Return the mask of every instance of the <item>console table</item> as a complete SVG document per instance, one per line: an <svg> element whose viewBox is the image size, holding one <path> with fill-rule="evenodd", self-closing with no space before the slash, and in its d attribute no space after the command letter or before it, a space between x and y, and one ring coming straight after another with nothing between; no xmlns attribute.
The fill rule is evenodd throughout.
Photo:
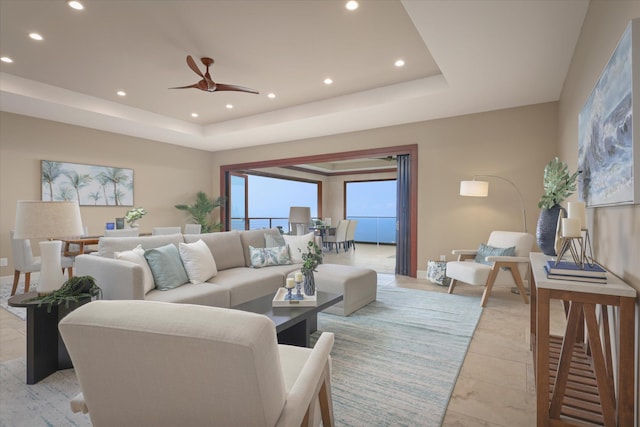
<svg viewBox="0 0 640 427"><path fill-rule="evenodd" d="M79 306L91 301L90 297L82 299L76 303L70 302L68 309L64 303L60 305L54 304L48 313L48 303L40 306L40 301L27 301L38 296L38 292L29 292L11 297L8 301L9 306L26 308L27 314L26 324L27 328L27 352L26 359L27 365L26 380L27 384L35 384L58 370L67 369L73 367L65 345L58 331L58 323L65 316Z"/></svg>
<svg viewBox="0 0 640 427"><path fill-rule="evenodd" d="M534 358L537 404L537 426L552 426L597 425L626 427L634 424L635 337L634 332L636 291L613 275L607 272L607 284L603 284L547 279L544 269L545 262L552 258L539 253L530 253L532 271L531 290L531 342ZM549 306L551 298L563 301L567 318L566 330L563 336L550 336ZM619 323L617 371L614 366L615 355L611 351L608 314L612 307L619 307ZM603 320L599 325L596 308L599 304Z"/></svg>

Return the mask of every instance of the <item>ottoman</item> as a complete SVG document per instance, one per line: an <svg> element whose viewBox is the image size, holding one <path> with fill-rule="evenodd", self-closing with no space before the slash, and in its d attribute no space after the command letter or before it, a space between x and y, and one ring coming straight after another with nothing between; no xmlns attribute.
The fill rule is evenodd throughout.
<svg viewBox="0 0 640 427"><path fill-rule="evenodd" d="M343 301L324 310L324 312L342 316L347 316L371 302L375 301L377 292L377 275L376 271L366 268L335 264L320 264L314 274L315 278L316 289L325 292L343 294Z"/></svg>

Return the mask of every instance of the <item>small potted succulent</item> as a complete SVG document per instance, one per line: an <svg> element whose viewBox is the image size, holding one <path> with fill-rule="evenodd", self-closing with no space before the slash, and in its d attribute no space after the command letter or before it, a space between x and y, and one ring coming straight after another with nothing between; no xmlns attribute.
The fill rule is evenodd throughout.
<svg viewBox="0 0 640 427"><path fill-rule="evenodd" d="M537 243L542 252L546 255L555 256L555 236L559 213L565 209L559 204L575 192L576 188L576 182L580 171L571 174L566 163L560 161L558 157L554 157L545 167L543 180L544 186L544 193L539 201L538 206L541 210L537 225L536 234Z"/></svg>

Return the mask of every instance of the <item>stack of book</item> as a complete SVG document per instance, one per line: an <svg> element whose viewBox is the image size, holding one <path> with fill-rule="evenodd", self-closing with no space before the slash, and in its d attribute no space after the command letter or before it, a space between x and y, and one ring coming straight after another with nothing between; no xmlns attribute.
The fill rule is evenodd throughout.
<svg viewBox="0 0 640 427"><path fill-rule="evenodd" d="M585 282L607 284L606 274L606 270L600 266L594 263L593 265L584 264L582 267L570 261L561 261L557 263L550 259L544 267L548 278L553 279Z"/></svg>

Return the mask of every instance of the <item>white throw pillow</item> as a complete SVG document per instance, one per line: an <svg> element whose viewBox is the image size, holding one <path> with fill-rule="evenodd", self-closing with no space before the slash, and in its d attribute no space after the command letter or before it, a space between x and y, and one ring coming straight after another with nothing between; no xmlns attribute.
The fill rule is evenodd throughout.
<svg viewBox="0 0 640 427"><path fill-rule="evenodd" d="M308 249L308 243L315 241L315 236L313 231L309 233L304 235L283 235L285 241L289 247L290 255L292 263L303 263L302 253L307 253Z"/></svg>
<svg viewBox="0 0 640 427"><path fill-rule="evenodd" d="M123 260L140 265L143 269L143 285L145 294L155 288L155 285L152 272L144 255L145 251L140 244L135 248L128 251L118 252L114 252L114 258L118 260Z"/></svg>
<svg viewBox="0 0 640 427"><path fill-rule="evenodd" d="M206 243L201 239L193 243L179 243L179 251L190 282L194 284L203 283L215 276L217 273L217 267L213 256Z"/></svg>

